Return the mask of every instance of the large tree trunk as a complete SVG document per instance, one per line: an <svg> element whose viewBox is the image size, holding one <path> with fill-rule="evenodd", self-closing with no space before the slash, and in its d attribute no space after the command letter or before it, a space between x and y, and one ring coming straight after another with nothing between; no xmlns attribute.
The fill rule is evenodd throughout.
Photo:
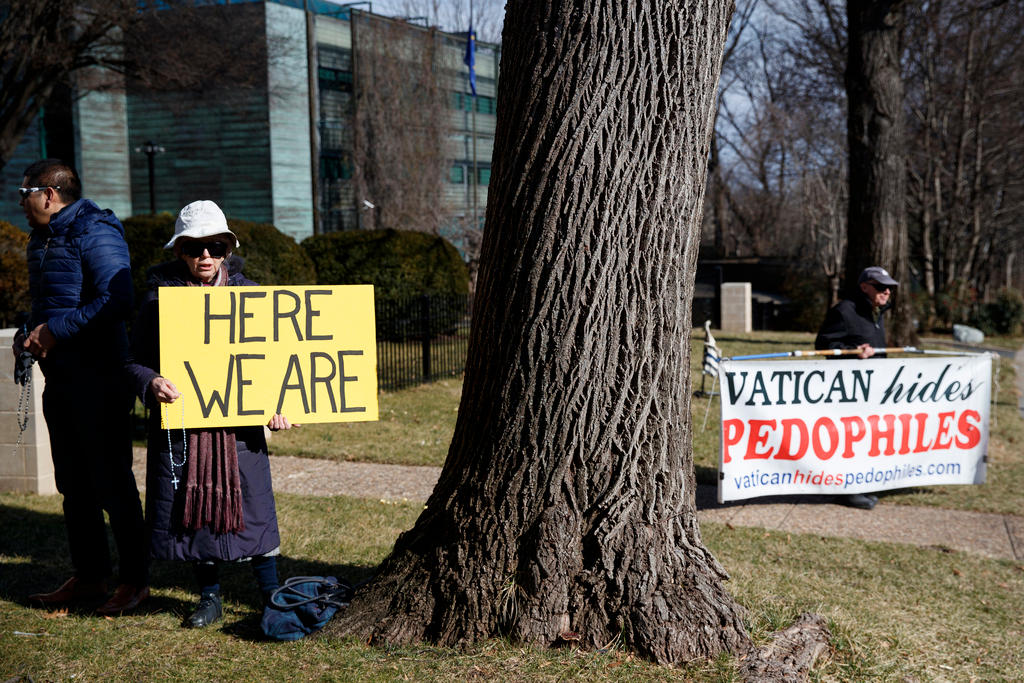
<svg viewBox="0 0 1024 683"><path fill-rule="evenodd" d="M848 289L856 290L859 272L869 265L879 265L888 269L899 282L909 284L908 245L905 207L906 191L903 107L904 92L900 68L901 31L903 24L903 0L847 0L848 56L845 78L848 101L849 186L847 255L844 280ZM891 343L912 344L916 339L912 318L913 311L906 293L896 297L889 327Z"/></svg>
<svg viewBox="0 0 1024 683"><path fill-rule="evenodd" d="M511 0L507 6L498 105L498 127L478 295L462 402L451 448L436 489L414 528L401 536L373 582L331 626L335 634L353 634L374 642L401 643L422 640L451 646L501 634L543 646L573 639L595 648L617 641L659 662L679 662L748 647L739 607L723 588L726 573L702 543L695 508L690 426L689 316L716 87L732 0Z"/></svg>

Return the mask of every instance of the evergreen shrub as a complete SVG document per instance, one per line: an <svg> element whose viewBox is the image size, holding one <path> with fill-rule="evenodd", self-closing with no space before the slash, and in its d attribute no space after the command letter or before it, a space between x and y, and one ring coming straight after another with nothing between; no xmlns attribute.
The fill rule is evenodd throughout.
<svg viewBox="0 0 1024 683"><path fill-rule="evenodd" d="M308 285L317 284L317 277L314 265L304 249L290 236L276 229L273 225L233 219L229 219L228 224L232 231L236 234L241 246L234 251L245 260L243 271L248 278L262 285Z"/></svg>
<svg viewBox="0 0 1024 683"><path fill-rule="evenodd" d="M167 212L155 215L147 215L135 216L122 220L129 249L133 285L136 307L141 305L147 291L146 284L149 269L153 266L173 258L173 253L163 247L173 234L175 217Z"/></svg>
<svg viewBox="0 0 1024 683"><path fill-rule="evenodd" d="M28 281L26 251L29 235L6 221L0 221L0 329L16 325L19 314L29 310Z"/></svg>
<svg viewBox="0 0 1024 683"><path fill-rule="evenodd" d="M829 307L830 295L827 279L816 268L807 267L788 272L780 286L781 293L791 300L791 304L786 311L788 319L782 329L816 332L820 325Z"/></svg>
<svg viewBox="0 0 1024 683"><path fill-rule="evenodd" d="M315 284L316 278L312 263L304 250L289 236L279 231L272 225L228 218L228 226L237 235L240 245L234 252L244 260L243 273L250 279L262 285L296 285ZM137 305L142 301L146 291L147 274L151 267L174 258L173 252L163 248L174 232L175 216L167 213L152 215L134 216L123 221L130 250L132 273Z"/></svg>
<svg viewBox="0 0 1024 683"><path fill-rule="evenodd" d="M467 266L454 246L444 238L425 233L390 229L371 231L345 231L313 236L303 240L302 246L314 263L319 284L373 284L378 310L387 309L391 314L378 322L378 335L385 339L398 340L421 336L425 332L431 335L451 332L464 315L464 301L468 293L469 279ZM421 321L427 309L431 310L429 329L410 333L410 321ZM428 308L420 299L428 295L433 303Z"/></svg>

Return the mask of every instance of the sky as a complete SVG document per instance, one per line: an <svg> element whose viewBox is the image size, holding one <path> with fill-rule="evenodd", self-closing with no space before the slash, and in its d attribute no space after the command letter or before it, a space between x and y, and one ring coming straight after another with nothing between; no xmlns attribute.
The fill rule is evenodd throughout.
<svg viewBox="0 0 1024 683"><path fill-rule="evenodd" d="M470 0L371 0L372 11L377 14L388 16L427 16L429 23L450 32L463 32L468 29L470 10ZM480 40L491 42L499 42L504 9L504 0L473 0L474 23ZM352 0L328 0L341 5ZM358 9L371 9L366 4L359 4Z"/></svg>

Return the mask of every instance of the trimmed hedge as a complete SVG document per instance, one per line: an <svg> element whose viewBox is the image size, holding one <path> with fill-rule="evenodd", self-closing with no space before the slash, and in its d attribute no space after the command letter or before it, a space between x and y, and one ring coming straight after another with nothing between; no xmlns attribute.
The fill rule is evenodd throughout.
<svg viewBox="0 0 1024 683"><path fill-rule="evenodd" d="M273 225L232 219L228 219L229 226L237 236L241 246L235 252L245 260L243 271L248 278L263 285L310 285L319 283L313 262L302 247L290 236L279 231Z"/></svg>
<svg viewBox="0 0 1024 683"><path fill-rule="evenodd" d="M390 229L370 231L345 231L313 236L302 241L301 245L314 263L318 279L316 284L374 284L376 298L391 301L425 295L468 295L468 269L455 247L444 238L425 233Z"/></svg>
<svg viewBox="0 0 1024 683"><path fill-rule="evenodd" d="M29 311L28 280L26 251L29 235L6 221L0 221L0 328L14 327L19 313Z"/></svg>
<svg viewBox="0 0 1024 683"><path fill-rule="evenodd" d="M162 247L173 234L175 217L166 213L136 216L122 220L130 253L130 260L136 307L140 306L145 297L147 275L150 267L171 259L173 254Z"/></svg>
<svg viewBox="0 0 1024 683"><path fill-rule="evenodd" d="M372 284L378 315L377 330L378 338L393 341L428 338L441 334L449 334L457 329L465 315L469 284L468 268L455 247L444 238L426 233L390 229L371 231L346 231L314 236L303 240L302 245L315 264L319 285Z"/></svg>
<svg viewBox="0 0 1024 683"><path fill-rule="evenodd" d="M291 285L316 284L316 275L312 262L302 248L289 236L279 231L272 225L233 219L228 219L229 228L236 234L241 245L234 252L244 260L243 272L249 279L264 285L286 284ZM152 216L146 215L129 218L123 221L131 254L131 264L137 304L142 301L148 271L152 266L173 259L173 252L163 248L174 232L175 215L165 213Z"/></svg>

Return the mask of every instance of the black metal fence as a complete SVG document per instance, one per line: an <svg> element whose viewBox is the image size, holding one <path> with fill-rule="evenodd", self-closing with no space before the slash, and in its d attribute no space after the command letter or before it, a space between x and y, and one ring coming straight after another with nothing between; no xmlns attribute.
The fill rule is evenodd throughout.
<svg viewBox="0 0 1024 683"><path fill-rule="evenodd" d="M441 296L422 296L406 299L376 300L376 319L378 384L379 390L393 390L460 374L465 370L472 302L470 297L465 295L445 295Z"/></svg>

